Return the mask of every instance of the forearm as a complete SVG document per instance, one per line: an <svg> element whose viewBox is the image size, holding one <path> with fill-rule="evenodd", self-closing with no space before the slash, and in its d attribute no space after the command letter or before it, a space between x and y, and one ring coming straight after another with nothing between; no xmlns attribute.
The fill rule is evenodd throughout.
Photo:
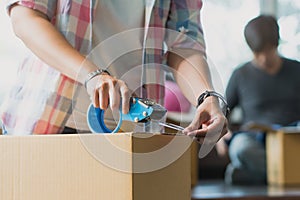
<svg viewBox="0 0 300 200"><path fill-rule="evenodd" d="M55 28L47 19L43 14L28 8L21 6L14 6L11 10L11 17L13 28L15 33L24 43L30 50L42 60L49 65L60 71L60 72L73 79L83 83L87 73L95 70L96 66L91 63L86 63L82 65L85 60L85 56L81 55L77 50L72 47L59 31L58 32Z"/></svg>
<svg viewBox="0 0 300 200"><path fill-rule="evenodd" d="M189 52L183 49L184 50L179 50L174 53L170 53L168 56L168 63L175 71L174 75L177 83L181 89L182 92L193 105L197 105L197 98L206 90L213 90L212 82L208 65L203 55L199 52L195 52L192 50ZM183 56L183 57L177 55L179 54Z"/></svg>

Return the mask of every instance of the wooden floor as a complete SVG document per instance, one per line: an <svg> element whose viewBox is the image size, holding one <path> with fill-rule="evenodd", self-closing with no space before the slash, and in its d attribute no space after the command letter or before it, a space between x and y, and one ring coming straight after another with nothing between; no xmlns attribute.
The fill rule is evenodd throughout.
<svg viewBox="0 0 300 200"><path fill-rule="evenodd" d="M227 185L221 180L209 180L205 181L199 181L198 185L195 186L192 191L192 200L229 200L231 199L252 200L300 200L300 186L294 187L265 186L231 186Z"/></svg>

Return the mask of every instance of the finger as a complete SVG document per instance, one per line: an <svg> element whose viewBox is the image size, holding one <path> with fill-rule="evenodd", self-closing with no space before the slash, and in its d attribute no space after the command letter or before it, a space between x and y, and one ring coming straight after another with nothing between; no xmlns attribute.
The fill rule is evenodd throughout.
<svg viewBox="0 0 300 200"><path fill-rule="evenodd" d="M118 80L115 79L109 82L109 88L110 106L112 110L117 110L119 109L120 101L120 91L119 87Z"/></svg>
<svg viewBox="0 0 300 200"><path fill-rule="evenodd" d="M99 106L99 94L98 90L94 90L96 91L93 93L93 104L95 108L99 108L100 104Z"/></svg>
<svg viewBox="0 0 300 200"><path fill-rule="evenodd" d="M198 129L200 128L199 117L200 119L200 114L196 113L196 114L192 121L189 125L189 126L185 128L182 132L185 134L189 134L188 133Z"/></svg>
<svg viewBox="0 0 300 200"><path fill-rule="evenodd" d="M202 129L198 129L191 131L188 132L187 135L190 136L205 137L208 131L208 129L206 128L200 128Z"/></svg>
<svg viewBox="0 0 300 200"><path fill-rule="evenodd" d="M100 86L99 91L99 100L100 108L104 110L106 110L108 106L109 98L109 86L107 82L105 82Z"/></svg>
<svg viewBox="0 0 300 200"><path fill-rule="evenodd" d="M215 120L207 126L206 131L205 138L206 136L207 143L216 143L223 135L227 133L227 123L222 122L222 120ZM204 137L203 136L204 132L200 132L202 131L200 129L198 132L196 131L192 134L196 134L197 137L200 136Z"/></svg>
<svg viewBox="0 0 300 200"><path fill-rule="evenodd" d="M197 130L201 128L202 126L202 124L200 120L198 120L199 118L200 117L196 116L195 117L188 127L186 127L183 131L184 134L188 134L189 133Z"/></svg>
<svg viewBox="0 0 300 200"><path fill-rule="evenodd" d="M217 118L212 121L208 126L207 129L208 127L208 134L213 137L217 137L217 139L218 139L225 134L226 131L227 133L227 123L226 118L217 117Z"/></svg>
<svg viewBox="0 0 300 200"><path fill-rule="evenodd" d="M122 111L125 115L126 114L129 112L130 102L130 94L129 90L124 82L123 84L122 82L122 86L121 84L120 90L122 98Z"/></svg>
<svg viewBox="0 0 300 200"><path fill-rule="evenodd" d="M185 128L182 132L187 135L189 135L187 134L193 131L198 129L196 125L192 124L189 125L189 126Z"/></svg>
<svg viewBox="0 0 300 200"><path fill-rule="evenodd" d="M195 116L193 120L189 126L185 129L185 133L191 132L195 130L200 129L203 125L205 123L210 119L210 115L206 111L202 111L198 109L196 112Z"/></svg>

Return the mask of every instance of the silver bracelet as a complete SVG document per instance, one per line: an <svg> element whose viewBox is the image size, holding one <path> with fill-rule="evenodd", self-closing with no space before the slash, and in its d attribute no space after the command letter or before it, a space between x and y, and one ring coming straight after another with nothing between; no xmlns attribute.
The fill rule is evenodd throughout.
<svg viewBox="0 0 300 200"><path fill-rule="evenodd" d="M87 85L88 81L89 81L96 76L101 74L104 73L105 73L109 75L111 74L106 70L104 69L98 69L92 72L88 73L84 83L85 88L87 88Z"/></svg>

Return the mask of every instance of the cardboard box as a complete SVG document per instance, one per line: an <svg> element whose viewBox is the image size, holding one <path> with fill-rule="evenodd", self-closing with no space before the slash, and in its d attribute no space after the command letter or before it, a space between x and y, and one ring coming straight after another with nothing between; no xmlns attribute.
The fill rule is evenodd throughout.
<svg viewBox="0 0 300 200"><path fill-rule="evenodd" d="M192 187L196 186L198 182L199 172L198 173L199 167L199 143L194 140L191 146L191 187ZM185 114L178 113L180 114L176 113L168 112L168 115L167 122L170 123L185 127L187 127L190 123L192 119L191 116L193 117L194 115L188 116L190 117L184 116L186 120L187 121L184 121L180 118ZM165 131L168 133L176 133L179 132L175 130L170 128L165 128Z"/></svg>
<svg viewBox="0 0 300 200"><path fill-rule="evenodd" d="M288 128L284 128L278 131L274 132L269 132L267 135L266 142L267 164L267 170L268 184L273 185L300 185L300 161L299 157L300 147L300 132L299 128L290 127Z"/></svg>
<svg viewBox="0 0 300 200"><path fill-rule="evenodd" d="M191 157L190 146L192 139L187 136L129 133L121 133L119 134L85 134L51 135L12 136L4 135L0 136L0 178L1 182L0 193L0 199L9 200L103 200L191 200Z"/></svg>
<svg viewBox="0 0 300 200"><path fill-rule="evenodd" d="M191 146L191 186L193 187L197 185L198 181L199 171L198 173L199 167L199 143L194 140Z"/></svg>

